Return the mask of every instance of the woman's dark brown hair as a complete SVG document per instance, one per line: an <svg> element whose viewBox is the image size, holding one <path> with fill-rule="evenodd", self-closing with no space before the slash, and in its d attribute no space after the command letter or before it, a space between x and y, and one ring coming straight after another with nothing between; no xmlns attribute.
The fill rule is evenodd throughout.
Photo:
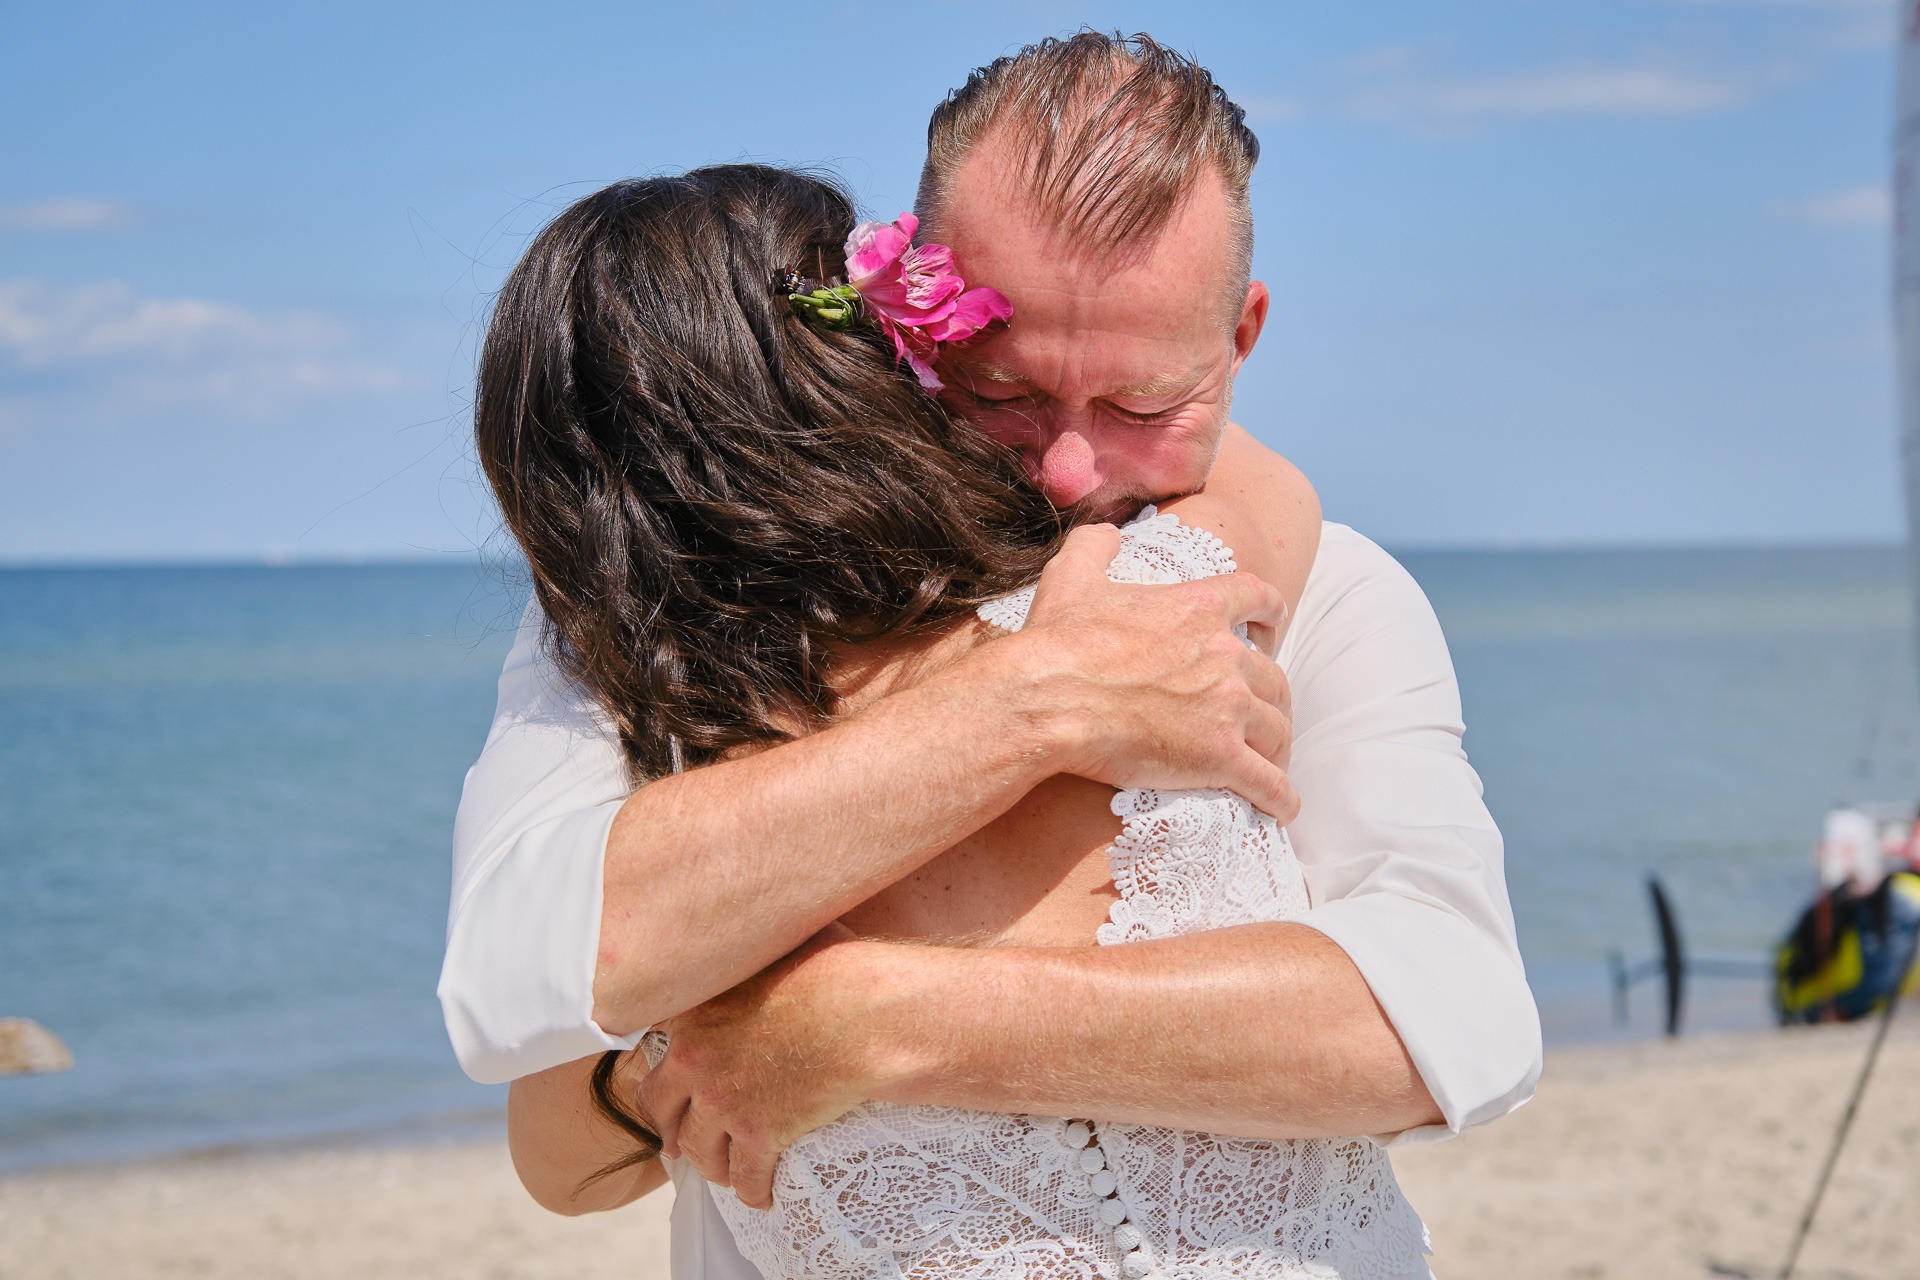
<svg viewBox="0 0 1920 1280"><path fill-rule="evenodd" d="M841 274L856 211L841 188L813 175L757 165L729 165L614 184L573 204L539 235L510 275L496 303L480 362L475 409L478 452L508 528L525 554L555 660L606 712L636 784L822 724L838 707L829 665L835 647L945 623L1035 578L1063 528L1011 454L947 412L896 364L877 331L823 332L794 313L778 281L789 268L820 279ZM611 1055L593 1081L602 1112L644 1144L651 1135L613 1094ZM653 1155L648 1149L602 1173Z"/></svg>

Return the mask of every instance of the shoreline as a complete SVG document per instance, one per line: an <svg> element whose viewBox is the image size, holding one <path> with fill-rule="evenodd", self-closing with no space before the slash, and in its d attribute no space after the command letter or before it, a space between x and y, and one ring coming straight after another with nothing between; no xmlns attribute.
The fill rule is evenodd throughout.
<svg viewBox="0 0 1920 1280"><path fill-rule="evenodd" d="M1408 1196L1432 1228L1437 1276L1521 1280L1775 1275L1870 1039L1871 1024L1551 1048L1539 1097L1513 1116L1447 1143L1395 1148L1394 1165ZM514 1180L502 1138L447 1130L434 1134L369 1131L346 1143L326 1140L219 1148L103 1164L79 1164L0 1175L0 1274L13 1280L187 1274L207 1277L393 1275L419 1280L476 1276L665 1279L669 1191L613 1214L563 1220L535 1207ZM1909 1211L1920 1190L1920 1025L1910 1009L1890 1037L1803 1259L1802 1280L1887 1280L1920 1272Z"/></svg>
<svg viewBox="0 0 1920 1280"><path fill-rule="evenodd" d="M324 1150L350 1151L400 1145L425 1145L484 1138L505 1133L504 1089L498 1107L446 1106L385 1120L315 1121L294 1117L260 1122L261 1127L283 1131L257 1137L214 1137L205 1141L182 1142L160 1138L94 1154L83 1153L9 1162L7 1149L0 1145L0 1180L60 1171L108 1169L219 1157ZM1633 1023L1618 1027L1599 1012L1607 1006L1604 994L1568 1004L1564 1010L1543 1009L1547 1053L1583 1053L1665 1041L1656 1028L1653 992L1635 1002ZM1681 1043L1735 1036L1763 1036L1780 1031L1758 1011L1743 1017L1740 1005L1712 997L1704 1001L1709 1029L1684 1033ZM1721 988L1747 987L1764 995L1765 983L1725 982ZM1901 1015L1920 1023L1920 1001Z"/></svg>

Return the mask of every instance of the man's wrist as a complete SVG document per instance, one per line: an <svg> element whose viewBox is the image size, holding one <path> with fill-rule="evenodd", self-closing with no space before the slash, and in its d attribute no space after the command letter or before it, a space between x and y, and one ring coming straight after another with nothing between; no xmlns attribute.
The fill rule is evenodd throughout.
<svg viewBox="0 0 1920 1280"><path fill-rule="evenodd" d="M846 966L836 984L845 992L857 992L858 1005L842 1025L849 1039L859 1046L860 1069L877 1099L911 1094L916 1083L954 1070L959 1064L950 1060L950 1038L941 1034L936 1024L944 990L951 991L954 967L971 957L973 949L882 941L863 941L841 944L840 964Z"/></svg>
<svg viewBox="0 0 1920 1280"><path fill-rule="evenodd" d="M1082 773L1097 748L1097 723L1076 691L1083 687L1051 638L1044 633L1023 631L983 646L975 653L992 665L991 690L1004 714L1018 718L1015 730L1046 766L1037 772L1035 782L1060 773Z"/></svg>

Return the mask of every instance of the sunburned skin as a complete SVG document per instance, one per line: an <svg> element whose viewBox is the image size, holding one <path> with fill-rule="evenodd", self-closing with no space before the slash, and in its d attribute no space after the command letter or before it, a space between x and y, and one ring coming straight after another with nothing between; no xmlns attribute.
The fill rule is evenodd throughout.
<svg viewBox="0 0 1920 1280"><path fill-rule="evenodd" d="M1035 480L1047 493L1089 493L1097 489L1103 478L1098 472L1096 454L1086 438L1077 432L1067 431L1055 438L1042 455Z"/></svg>

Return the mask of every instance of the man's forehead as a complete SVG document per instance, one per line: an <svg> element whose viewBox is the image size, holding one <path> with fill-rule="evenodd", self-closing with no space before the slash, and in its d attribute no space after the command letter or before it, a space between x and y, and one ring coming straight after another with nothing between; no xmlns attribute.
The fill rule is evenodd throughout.
<svg viewBox="0 0 1920 1280"><path fill-rule="evenodd" d="M1103 389L1097 394L1122 398L1147 398L1191 389L1204 378L1208 370L1204 368L1183 368L1163 371ZM1034 378L1021 369L991 360L967 360L963 358L958 364L959 372L975 381L1013 387L1033 386Z"/></svg>

